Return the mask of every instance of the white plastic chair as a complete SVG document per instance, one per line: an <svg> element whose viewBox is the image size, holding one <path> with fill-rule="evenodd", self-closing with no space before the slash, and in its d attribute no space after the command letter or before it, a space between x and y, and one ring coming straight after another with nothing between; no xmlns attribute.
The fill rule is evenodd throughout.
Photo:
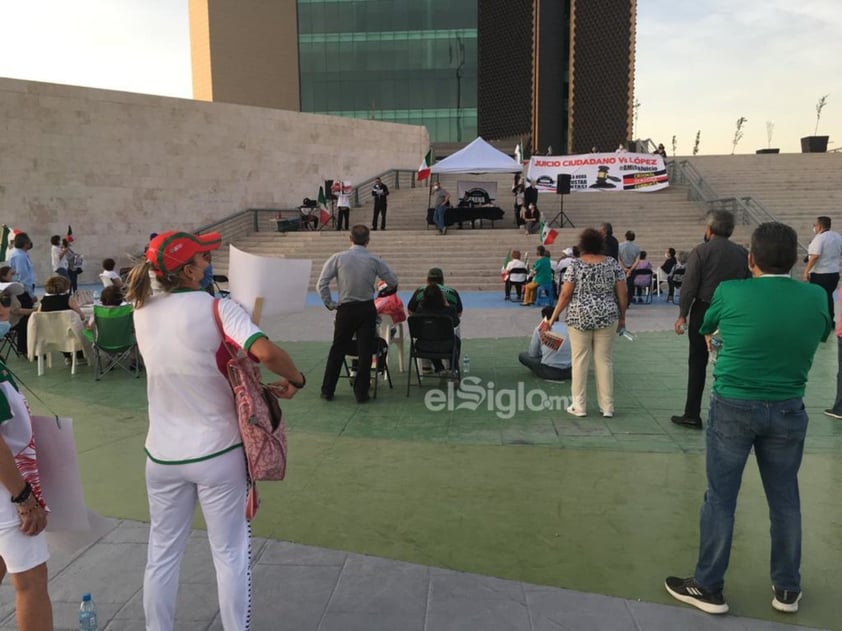
<svg viewBox="0 0 842 631"><path fill-rule="evenodd" d="M397 344L397 351L399 367L399 372L403 372L404 368L404 331L403 322L398 323L394 323L390 315L381 314L379 317L381 318L379 333L379 337L383 338L390 345ZM395 335L390 334L393 327L396 329Z"/></svg>
<svg viewBox="0 0 842 631"><path fill-rule="evenodd" d="M52 352L64 352L72 354L71 374L75 374L77 363L76 351L83 351L85 357L89 356L88 349L83 341L82 322L77 313L72 310L63 310L48 312L35 312L30 315L27 327L27 354L30 361L38 360L38 376L42 376L44 372L44 360L46 355L46 364L48 368L52 368Z"/></svg>
<svg viewBox="0 0 842 631"><path fill-rule="evenodd" d="M662 283L668 283L668 276L661 267L657 267L653 279L653 290L659 298L662 294Z"/></svg>

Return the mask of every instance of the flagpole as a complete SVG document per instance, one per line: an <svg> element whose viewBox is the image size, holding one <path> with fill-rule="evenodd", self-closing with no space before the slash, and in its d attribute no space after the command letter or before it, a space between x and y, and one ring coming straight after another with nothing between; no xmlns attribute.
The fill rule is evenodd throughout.
<svg viewBox="0 0 842 631"><path fill-rule="evenodd" d="M428 200L427 209L431 208L430 207L432 192L432 173L431 173L429 178L428 187ZM425 218L426 216L426 210L425 212ZM425 224L425 228L426 230L426 226Z"/></svg>

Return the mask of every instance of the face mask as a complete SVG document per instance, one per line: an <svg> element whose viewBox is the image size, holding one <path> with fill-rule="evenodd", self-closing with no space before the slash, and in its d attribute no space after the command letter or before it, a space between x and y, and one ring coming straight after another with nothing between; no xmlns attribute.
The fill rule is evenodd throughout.
<svg viewBox="0 0 842 631"><path fill-rule="evenodd" d="M204 269L203 277L199 285L204 289L208 288L212 284L213 280L213 268L209 265Z"/></svg>
<svg viewBox="0 0 842 631"><path fill-rule="evenodd" d="M10 323L7 321L4 321L0 322L0 337L4 337L9 331L11 327Z"/></svg>

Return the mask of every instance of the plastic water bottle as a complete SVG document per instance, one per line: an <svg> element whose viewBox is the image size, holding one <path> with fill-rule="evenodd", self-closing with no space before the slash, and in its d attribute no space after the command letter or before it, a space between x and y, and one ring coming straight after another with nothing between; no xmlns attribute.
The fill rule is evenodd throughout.
<svg viewBox="0 0 842 631"><path fill-rule="evenodd" d="M99 303L100 301L101 296L99 291L95 289L92 296L94 304L95 303Z"/></svg>
<svg viewBox="0 0 842 631"><path fill-rule="evenodd" d="M712 333L710 341L710 348L709 359L711 364L715 364L717 360L719 351L720 351L723 345L723 342L720 336L719 329L718 329Z"/></svg>
<svg viewBox="0 0 842 631"><path fill-rule="evenodd" d="M632 342L636 340L637 336L626 329L624 328L623 328L618 331L618 335L619 335Z"/></svg>
<svg viewBox="0 0 842 631"><path fill-rule="evenodd" d="M90 593L84 593L82 599L79 611L79 631L98 631L97 622L96 607Z"/></svg>
<svg viewBox="0 0 842 631"><path fill-rule="evenodd" d="M468 355L464 355L463 358L463 365L462 372L463 376L466 375L470 374L470 358Z"/></svg>

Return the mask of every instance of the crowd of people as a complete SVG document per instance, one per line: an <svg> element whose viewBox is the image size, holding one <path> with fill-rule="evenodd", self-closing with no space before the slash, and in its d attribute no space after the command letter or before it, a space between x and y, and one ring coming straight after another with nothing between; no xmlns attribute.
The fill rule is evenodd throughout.
<svg viewBox="0 0 842 631"><path fill-rule="evenodd" d="M688 337L688 367L685 408L670 421L691 431L704 428L701 407L713 335L721 341L706 425L707 488L700 515L700 548L692 577L667 576L664 587L673 597L709 613L725 613L724 577L728 567L737 497L749 453L754 450L770 508L772 604L779 612L797 612L801 598L801 519L797 475L803 453L807 418L802 398L815 351L836 324L832 294L838 284L842 237L831 229L830 217L817 217L802 284L789 276L797 258L797 236L791 227L771 221L755 228L749 250L733 242L734 216L720 209L707 214L703 242L688 253L668 248L658 269L665 274L670 302L680 287L674 333ZM226 629L244 628L250 612L249 528L245 516L246 472L233 395L214 357L223 343L234 343L279 378L268 386L273 396L289 400L307 383L292 357L269 339L236 301L217 301L205 288L220 235L173 231L151 236L143 258L123 280L115 271L114 259L103 260L103 305L132 304L136 336L146 369L149 425L146 440L146 483L151 524L144 582L144 606L148 628L171 629L175 613L179 566L196 504L202 508L216 568L221 621ZM522 305L532 305L542 291L551 298L518 361L540 379L570 382L569 416L589 416L588 377L593 364L597 408L604 419L615 417L614 340L625 330L628 305L650 285L656 269L630 229L619 244L609 222L598 227L582 229L577 242L554 262L546 246L536 248L534 261L512 249L502 270L506 300L512 300L512 288ZM359 357L352 391L358 404L370 401L370 362L378 349L377 318L384 314L394 326L414 315L438 315L450 320L459 357L464 306L459 292L446 284L444 269L432 267L405 307L398 295L398 277L387 263L368 250L372 229L362 223L349 228L350 247L327 258L316 285L324 307L335 312L333 337L321 382L320 399L333 402L345 355ZM13 501L0 519L0 579L8 571L16 588L19 626L25 629L49 628L51 621L43 531L48 517L36 483L19 464L32 451L29 412L8 369L0 367L0 436L0 481ZM36 309L79 311L68 271L76 260L66 241L51 239L53 271L40 298L36 297L29 235L18 233L8 265L0 267L0 333L5 334ZM842 419L842 319L837 329L839 368L836 399L825 415ZM431 369L446 377L458 376L459 366L435 360ZM385 228L385 207L380 206L371 222Z"/></svg>

